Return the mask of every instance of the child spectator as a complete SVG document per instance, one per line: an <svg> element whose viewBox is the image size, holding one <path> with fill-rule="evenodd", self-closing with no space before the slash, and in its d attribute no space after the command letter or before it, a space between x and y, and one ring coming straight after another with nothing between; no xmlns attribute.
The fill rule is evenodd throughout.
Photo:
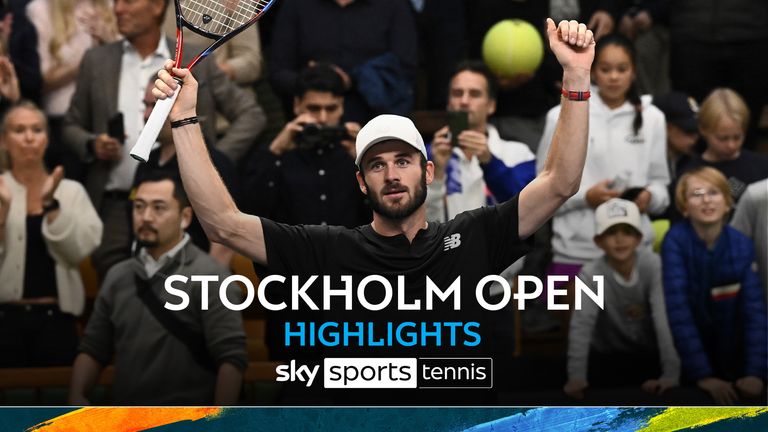
<svg viewBox="0 0 768 432"><path fill-rule="evenodd" d="M624 385L631 386L641 384L641 388L647 392L660 394L678 384L680 362L674 347L667 320L661 281L661 262L656 254L644 248L638 248L642 239L641 217L636 205L628 200L612 199L596 208L596 235L593 240L605 254L584 266L578 278L590 285L594 276L604 276L604 306L602 310L592 301L583 302L581 310L573 310L570 324L568 358L568 381L563 389L567 395L580 399L588 386Z"/></svg>
<svg viewBox="0 0 768 432"><path fill-rule="evenodd" d="M688 162L693 155L699 136L697 117L699 107L696 100L682 92L674 91L653 99L653 104L663 112L666 120L667 138L667 157L670 179L677 178L678 168Z"/></svg>
<svg viewBox="0 0 768 432"><path fill-rule="evenodd" d="M739 205L734 214L731 224L732 226L753 240L756 254L759 273L763 284L765 294L768 299L768 184L768 178L752 184L747 189Z"/></svg>
<svg viewBox="0 0 768 432"><path fill-rule="evenodd" d="M588 155L582 177L579 192L559 208L553 219L553 262L546 273L560 275L575 276L583 265L599 257L602 253L593 241L595 222L593 209L612 198L623 198L635 202L641 212L643 245L651 245L654 237L648 214L659 214L665 210L669 202L667 186L669 179L666 157L667 138L664 114L650 103L650 98L640 97L635 88L635 57L633 44L622 36L616 34L603 37L597 44L592 77L597 86L590 101L590 123ZM560 112L560 106L548 112L547 125L538 150L537 168L540 172L546 157Z"/></svg>
<svg viewBox="0 0 768 432"><path fill-rule="evenodd" d="M681 360L684 377L709 393L717 404L735 404L739 397L756 398L763 392L766 375L767 342L766 325L766 306L758 277L754 267L754 253L751 240L724 222L733 204L728 181L719 171L709 167L702 167L684 174L677 185L675 197L677 207L687 220L673 226L666 235L662 247L663 277L669 323Z"/></svg>
<svg viewBox="0 0 768 432"><path fill-rule="evenodd" d="M729 88L719 88L712 91L701 105L699 113L699 128L706 143L706 149L702 155L694 158L681 169L680 173L702 166L714 167L726 177L734 203L738 203L748 185L757 181L768 178L768 158L762 155L743 148L750 120L750 111L745 102L739 94Z"/></svg>

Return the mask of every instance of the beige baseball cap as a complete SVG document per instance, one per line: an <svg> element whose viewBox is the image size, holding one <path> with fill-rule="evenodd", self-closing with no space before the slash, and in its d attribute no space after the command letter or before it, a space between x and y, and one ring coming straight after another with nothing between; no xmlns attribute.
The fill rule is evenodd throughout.
<svg viewBox="0 0 768 432"><path fill-rule="evenodd" d="M412 121L406 117L390 114L384 114L376 117L363 126L359 132L356 139L356 156L355 163L359 168L364 154L371 146L384 141L393 140L400 140L410 145L422 153L426 160L427 156L426 148L421 135Z"/></svg>
<svg viewBox="0 0 768 432"><path fill-rule="evenodd" d="M598 206L595 211L596 227L596 235L600 235L613 226L619 224L626 224L635 228L638 232L642 234L640 211L634 202L618 198L613 198Z"/></svg>

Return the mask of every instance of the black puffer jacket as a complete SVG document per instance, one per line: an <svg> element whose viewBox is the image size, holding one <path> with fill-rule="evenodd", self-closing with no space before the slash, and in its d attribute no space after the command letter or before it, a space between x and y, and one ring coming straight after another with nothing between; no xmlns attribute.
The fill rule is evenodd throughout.
<svg viewBox="0 0 768 432"><path fill-rule="evenodd" d="M673 40L678 41L729 42L750 41L768 38L768 1L764 0L666 0L668 15Z"/></svg>

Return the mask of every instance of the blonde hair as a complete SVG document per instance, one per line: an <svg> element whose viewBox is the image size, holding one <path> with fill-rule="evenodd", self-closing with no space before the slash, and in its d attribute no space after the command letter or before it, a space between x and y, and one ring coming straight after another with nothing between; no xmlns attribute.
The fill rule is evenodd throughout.
<svg viewBox="0 0 768 432"><path fill-rule="evenodd" d="M5 144L4 141L4 137L7 130L9 120L12 114L21 109L25 109L35 112L42 119L44 127L46 131L46 135L49 135L48 124L47 118L44 112L34 103L28 100L21 100L8 109L0 122L0 172L2 172L12 168L11 159Z"/></svg>
<svg viewBox="0 0 768 432"><path fill-rule="evenodd" d="M689 178L696 177L709 183L716 187L722 193L727 206L733 208L733 199L728 181L721 172L714 168L704 166L692 170L685 173L680 177L676 186L675 195L675 202L676 206L681 213L685 213L686 209L687 195L687 182Z"/></svg>
<svg viewBox="0 0 768 432"><path fill-rule="evenodd" d="M13 113L18 110L22 109L26 109L34 112L40 116L43 121L44 126L47 131L48 125L47 118L45 114L35 103L28 100L22 100L9 108L4 115L0 124L0 135L4 135L7 129L8 120Z"/></svg>
<svg viewBox="0 0 768 432"><path fill-rule="evenodd" d="M53 57L57 62L61 62L60 51L63 45L72 38L77 30L78 25L78 21L75 16L75 8L80 0L52 0L49 2L52 27L52 38L50 42L49 49ZM105 25L116 30L116 21L111 8L107 0L88 0L94 8L98 20L102 21Z"/></svg>
<svg viewBox="0 0 768 432"><path fill-rule="evenodd" d="M705 131L712 131L716 128L718 123L723 117L727 117L733 120L740 125L745 132L748 128L750 117L750 112L743 98L736 92L729 88L715 88L706 98L700 106L698 117L699 127Z"/></svg>

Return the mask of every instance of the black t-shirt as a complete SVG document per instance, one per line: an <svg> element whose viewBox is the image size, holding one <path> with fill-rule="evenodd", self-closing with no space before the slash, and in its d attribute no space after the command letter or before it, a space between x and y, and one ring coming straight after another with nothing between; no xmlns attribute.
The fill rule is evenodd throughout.
<svg viewBox="0 0 768 432"><path fill-rule="evenodd" d="M385 333L386 322L417 322L478 322L481 327L474 329L482 336L478 346L466 346L463 341L473 341L461 329L457 331L455 347L450 345L447 330L443 334L441 346L436 347L433 339L423 347L404 347L397 344L381 347L323 347L324 357L407 356L461 356L482 357L511 356L514 345L514 310L512 300L502 311L490 312L481 307L475 297L476 286L483 277L498 274L530 250L530 244L518 237L518 201L516 196L505 203L462 213L452 220L441 224L431 223L417 234L411 244L404 235L389 237L378 235L370 225L350 229L332 226L290 226L262 219L268 266L254 265L261 278L273 273L286 276L285 291L290 290L290 277L296 275L303 284L311 275L330 276L331 288L338 289L344 287L340 276L352 276L353 310L345 311L344 298L332 296L331 309L315 313L314 318L319 321L354 322L375 322L377 332ZM370 275L382 275L393 287L393 296L386 310L369 311L358 302L357 288L362 279ZM460 275L461 310L453 311L453 301L441 302L435 297L434 311L426 311L426 275L442 290L446 290ZM418 298L421 302L421 311L398 311L397 277L401 274L405 279L405 302L411 304ZM383 297L384 290L380 283L371 283L365 288L366 300L376 305ZM319 279L306 291L322 310L322 285ZM266 294L280 289L269 285Z"/></svg>
<svg viewBox="0 0 768 432"><path fill-rule="evenodd" d="M738 158L729 161L711 162L704 160L701 155L696 155L686 160L683 164L679 165L677 178L673 179L669 187L672 198L680 176L684 173L703 166L715 168L725 176L728 182L735 205L738 205L739 200L750 184L768 178L768 157L743 148ZM683 216L674 205L670 205L666 212L667 216L673 223L682 220Z"/></svg>
<svg viewBox="0 0 768 432"><path fill-rule="evenodd" d="M686 166L680 172L686 172L702 166L708 166L716 169L722 173L728 180L734 202L738 202L741 196L744 192L749 184L768 178L768 158L761 154L750 151L746 149L742 149L738 158L729 161L713 162L706 161L700 156L693 157Z"/></svg>
<svg viewBox="0 0 768 432"><path fill-rule="evenodd" d="M49 254L47 248L42 232L42 225L44 222L45 214L38 215L28 215L26 222L27 237L25 262L24 285L23 298L27 299L45 297L58 297L57 284L55 274L55 263L53 259Z"/></svg>

